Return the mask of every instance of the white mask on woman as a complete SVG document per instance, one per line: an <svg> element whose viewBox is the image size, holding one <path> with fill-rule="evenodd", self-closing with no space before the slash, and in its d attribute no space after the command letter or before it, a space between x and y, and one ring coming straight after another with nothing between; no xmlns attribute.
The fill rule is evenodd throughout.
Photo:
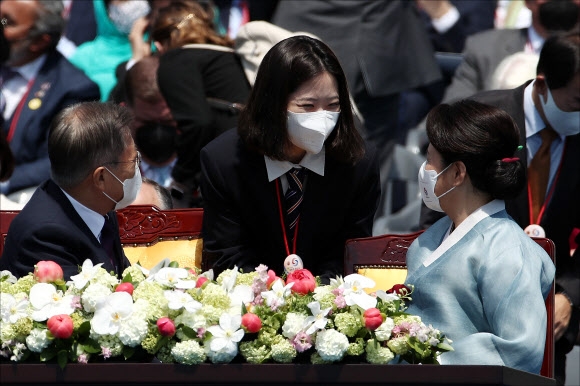
<svg viewBox="0 0 580 386"><path fill-rule="evenodd" d="M312 154L318 154L321 150L325 141L331 133L335 127L339 118L340 112L335 112L323 110L319 111L306 113L295 113L288 110L288 120L287 124L290 141L296 146Z"/></svg>
<svg viewBox="0 0 580 386"><path fill-rule="evenodd" d="M137 163L136 166L135 173L133 177L122 181L113 173L106 167L104 168L111 173L123 186L123 196L121 200L117 202L107 194L104 191L103 194L116 204L115 206L115 210L119 210L124 208L128 206L135 201L139 191L142 183L142 179L140 171Z"/></svg>
<svg viewBox="0 0 580 386"><path fill-rule="evenodd" d="M434 191L437 181L438 176L445 172L452 164L448 165L445 169L438 173L434 170L425 170L426 160L421 166L419 171L418 178L418 183L421 190L422 197L423 201L428 208L440 212L444 212L440 205L439 199L448 193L456 187L454 186L450 189L441 195L437 197Z"/></svg>
<svg viewBox="0 0 580 386"><path fill-rule="evenodd" d="M547 120L551 127L560 135L567 136L575 135L580 133L580 111L565 112L558 108L552 96L551 92L548 87L547 92L547 101L544 103L544 97L540 96L540 102Z"/></svg>
<svg viewBox="0 0 580 386"><path fill-rule="evenodd" d="M129 34L135 21L140 18L147 15L150 11L150 6L146 0L129 0L124 2L109 5L108 14L111 21L120 33Z"/></svg>

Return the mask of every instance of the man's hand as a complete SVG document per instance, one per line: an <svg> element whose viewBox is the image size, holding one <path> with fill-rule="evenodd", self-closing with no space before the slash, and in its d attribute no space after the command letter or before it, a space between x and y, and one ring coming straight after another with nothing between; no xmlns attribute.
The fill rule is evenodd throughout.
<svg viewBox="0 0 580 386"><path fill-rule="evenodd" d="M425 11L429 16L432 20L441 18L444 15L453 7L449 0L416 0L417 6Z"/></svg>
<svg viewBox="0 0 580 386"><path fill-rule="evenodd" d="M135 21L132 27L131 31L129 35L129 40L131 45L132 53L132 59L136 62L145 57L150 55L151 51L150 44L144 40L144 35L149 23L148 17L141 17Z"/></svg>
<svg viewBox="0 0 580 386"><path fill-rule="evenodd" d="M556 342L564 333L567 329L569 324L572 312L572 307L569 300L565 295L561 294L555 294L555 309L554 332Z"/></svg>

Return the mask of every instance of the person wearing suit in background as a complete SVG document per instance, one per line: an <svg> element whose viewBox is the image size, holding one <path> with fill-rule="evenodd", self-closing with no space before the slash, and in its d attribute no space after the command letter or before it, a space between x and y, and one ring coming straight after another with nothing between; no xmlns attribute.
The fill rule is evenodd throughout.
<svg viewBox="0 0 580 386"><path fill-rule="evenodd" d="M514 118L520 130L520 144L524 147L515 154L529 166L543 143L542 133L546 127L552 127L551 143L549 147L549 174L541 195L536 200L534 190L540 184L529 179L528 187L518 197L506 201L506 210L522 228L527 229L532 236L544 236L554 240L556 247L556 266L555 327L556 349L555 371L558 384L564 384L566 355L572 348L579 330L580 314L580 254L577 248L574 258L570 256L569 239L574 228L580 228L580 130L580 32L577 28L570 32L549 38L545 43L540 55L536 78L515 89L486 91L475 95L471 99L502 108ZM421 216L421 226L426 227L434 222L439 215L423 206Z"/></svg>
<svg viewBox="0 0 580 386"><path fill-rule="evenodd" d="M126 108L112 104L104 104L97 102L85 102L68 107L58 114L50 129L48 145L52 177L39 186L30 200L10 224L3 253L0 259L0 270L10 270L15 276L20 277L34 271L35 264L42 260L51 260L61 265L66 280L78 272L85 259L91 259L94 264L104 263L102 267L108 271L113 271L119 276L130 264L122 250L115 210L124 208L135 200L141 184L141 176L139 170L139 156L132 139L129 127L132 117Z"/></svg>
<svg viewBox="0 0 580 386"><path fill-rule="evenodd" d="M296 254L302 259L304 267L325 281L342 274L345 241L350 238L370 236L380 193L378 164L374 148L366 145L354 124L346 78L337 58L327 45L318 40L305 36L295 36L281 41L268 51L261 63L247 104L240 116L238 129L228 131L208 144L201 152L202 179L201 189L204 200L204 220L203 227L204 249L202 263L206 269L213 268L216 274L236 266L249 273L262 263L279 273Z"/></svg>
<svg viewBox="0 0 580 386"><path fill-rule="evenodd" d="M578 23L580 15L580 0L525 0L526 7L530 9L532 16L532 23L530 27L522 29L493 29L475 34L467 38L463 54L463 61L458 67L449 85L445 91L442 101L447 102L469 97L477 92L491 89L493 74L500 62L508 56L520 51L539 53L546 38L553 32L570 30Z"/></svg>
<svg viewBox="0 0 580 386"><path fill-rule="evenodd" d="M407 254L408 275L406 282L415 285L408 312L420 316L424 324L438 325L453 342L454 350L443 354L439 358L441 364L462 365L499 365L539 374L543 359L547 322L545 300L551 288L555 271L554 264L546 252L531 239L506 212L505 200L515 197L523 190L526 182L525 167L514 155L518 147L520 132L513 119L500 108L469 100L463 100L450 104L439 104L427 115L427 132L430 142L427 152L427 159L419 171L418 180L424 203L433 210L446 215L418 237L409 248Z"/></svg>
<svg viewBox="0 0 580 386"><path fill-rule="evenodd" d="M249 93L250 87L238 57L233 51L233 41L226 36L221 36L215 32L210 15L198 3L175 3L160 10L152 25L152 37L161 54L157 75L159 88L177 124L177 160L172 171L172 180L170 187L176 207L200 206L203 198L199 196L200 161L199 154L203 146L223 132L236 126L238 109L234 107L244 104Z"/></svg>
<svg viewBox="0 0 580 386"><path fill-rule="evenodd" d="M62 109L72 104L83 101L98 100L100 96L98 86L76 68L55 49L65 24L61 14L63 8L61 0L45 1L28 0L24 1L0 1L0 18L4 27L4 33L10 47L10 55L0 70L2 74L2 97L4 128L13 153L15 157L16 167L12 177L7 181L0 184L0 192L6 194L36 186L49 177L50 168L47 150L47 135L52 118Z"/></svg>

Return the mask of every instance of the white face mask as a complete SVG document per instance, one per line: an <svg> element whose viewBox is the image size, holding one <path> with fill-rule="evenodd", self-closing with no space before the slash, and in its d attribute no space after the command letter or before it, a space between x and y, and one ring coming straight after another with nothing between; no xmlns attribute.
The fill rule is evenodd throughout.
<svg viewBox="0 0 580 386"><path fill-rule="evenodd" d="M108 13L109 17L119 32L129 34L135 21L140 18L147 15L150 11L149 3L145 0L129 0L118 4L112 4L109 6Z"/></svg>
<svg viewBox="0 0 580 386"><path fill-rule="evenodd" d="M451 191L456 187L454 186L450 189L441 195L437 197L434 191L437 181L438 176L445 172L452 164L448 165L444 170L442 170L438 175L435 170L425 170L426 160L420 168L418 176L418 183L421 190L422 197L423 201L428 208L440 212L444 212L440 205L439 199Z"/></svg>
<svg viewBox="0 0 580 386"><path fill-rule="evenodd" d="M340 113L323 110L309 113L294 113L288 110L288 134L291 142L296 146L312 154L318 154L321 150L326 140L336 126Z"/></svg>
<svg viewBox="0 0 580 386"><path fill-rule="evenodd" d="M560 135L567 136L575 135L580 133L580 111L566 112L559 109L555 103L550 90L548 87L547 94L547 101L544 103L544 97L540 95L539 98L546 118L553 129Z"/></svg>
<svg viewBox="0 0 580 386"><path fill-rule="evenodd" d="M131 204L136 198L140 189L142 183L142 179L140 171L137 163L136 165L135 173L133 177L122 181L113 173L106 167L104 168L111 173L123 186L123 196L121 200L117 202L107 194L104 191L103 194L116 204L115 206L115 210L123 209Z"/></svg>

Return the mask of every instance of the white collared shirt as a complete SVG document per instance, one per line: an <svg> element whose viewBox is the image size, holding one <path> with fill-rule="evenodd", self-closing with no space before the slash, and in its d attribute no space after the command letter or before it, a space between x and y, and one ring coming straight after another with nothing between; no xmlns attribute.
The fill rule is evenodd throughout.
<svg viewBox="0 0 580 386"><path fill-rule="evenodd" d="M303 158L298 165L287 161L282 161L274 160L266 156L264 156L268 177L268 181L271 182L280 177L283 192L287 192L288 184L285 174L293 168L304 167L321 176L324 176L325 160L325 149L324 146L318 154L313 154L307 153Z"/></svg>
<svg viewBox="0 0 580 386"><path fill-rule="evenodd" d="M28 83L36 77L46 59L47 55L45 54L31 62L19 67L12 67L12 70L18 72L20 76L16 76L6 82L2 86L2 96L5 100L6 104L4 109L3 116L5 120L9 120L16 109L19 103L26 93Z"/></svg>
<svg viewBox="0 0 580 386"><path fill-rule="evenodd" d="M90 209L79 202L63 190L61 189L83 221L84 221L96 238L100 241L100 234L104 225L105 221L105 217L102 215Z"/></svg>
<svg viewBox="0 0 580 386"><path fill-rule="evenodd" d="M541 50L545 40L542 36L540 36L534 28L530 25L528 29L527 38L527 42L525 47L525 51L529 53L534 53L539 54Z"/></svg>
<svg viewBox="0 0 580 386"><path fill-rule="evenodd" d="M524 89L524 103L525 125L526 138L527 156L527 166L529 164L541 145L542 141L539 132L546 127L546 126L534 104L532 97L532 91L535 79ZM549 181L546 194L549 192L560 164L563 152L565 140L565 136L560 135L551 143L551 153Z"/></svg>

